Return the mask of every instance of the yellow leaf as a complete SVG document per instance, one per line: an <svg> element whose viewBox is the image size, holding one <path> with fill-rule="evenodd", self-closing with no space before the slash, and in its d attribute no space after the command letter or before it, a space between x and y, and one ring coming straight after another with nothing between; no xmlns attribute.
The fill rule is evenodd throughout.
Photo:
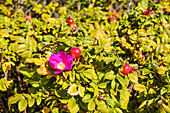
<svg viewBox="0 0 170 113"><path fill-rule="evenodd" d="M138 83L138 76L136 74L132 73L128 74L129 79L134 83Z"/></svg>
<svg viewBox="0 0 170 113"><path fill-rule="evenodd" d="M150 88L148 92L150 94L156 94L156 91L154 89Z"/></svg>
<svg viewBox="0 0 170 113"><path fill-rule="evenodd" d="M138 32L140 36L146 36L148 34L146 34L144 29L139 29Z"/></svg>
<svg viewBox="0 0 170 113"><path fill-rule="evenodd" d="M44 107L42 111L44 113L49 113L51 111L50 108Z"/></svg>
<svg viewBox="0 0 170 113"><path fill-rule="evenodd" d="M76 84L72 85L71 85L68 90L67 93L73 96L80 94L79 93L79 91L77 89L78 85L74 85Z"/></svg>
<svg viewBox="0 0 170 113"><path fill-rule="evenodd" d="M139 83L135 84L134 83L133 89L141 92L145 91L145 86L141 84L137 84Z"/></svg>
<svg viewBox="0 0 170 113"><path fill-rule="evenodd" d="M54 76L54 74L50 72L49 72L46 77L48 79L49 79Z"/></svg>
<svg viewBox="0 0 170 113"><path fill-rule="evenodd" d="M82 98L84 96L85 92L85 88L81 86L78 87L79 93L79 94Z"/></svg>
<svg viewBox="0 0 170 113"><path fill-rule="evenodd" d="M62 88L65 89L67 88L69 84L68 85L65 81L62 85Z"/></svg>
<svg viewBox="0 0 170 113"><path fill-rule="evenodd" d="M45 65L44 63L43 65L39 66L41 67L37 69L37 73L40 75L46 75L50 73L48 70L48 69Z"/></svg>
<svg viewBox="0 0 170 113"><path fill-rule="evenodd" d="M162 102L162 106L167 113L170 113L170 107L166 105L163 103Z"/></svg>
<svg viewBox="0 0 170 113"><path fill-rule="evenodd" d="M23 12L22 9L18 9L17 12L18 13L22 13Z"/></svg>
<svg viewBox="0 0 170 113"><path fill-rule="evenodd" d="M165 74L165 73L168 69L166 67L160 66L158 69L158 74Z"/></svg>
<svg viewBox="0 0 170 113"><path fill-rule="evenodd" d="M28 58L24 61L27 63L36 63L34 64L39 65L43 64L43 60L42 62L41 60L37 58L34 58L30 59Z"/></svg>
<svg viewBox="0 0 170 113"><path fill-rule="evenodd" d="M14 66L15 66L15 63L10 61L11 62L5 62L2 66L3 72L6 72L7 70L11 70L11 65Z"/></svg>

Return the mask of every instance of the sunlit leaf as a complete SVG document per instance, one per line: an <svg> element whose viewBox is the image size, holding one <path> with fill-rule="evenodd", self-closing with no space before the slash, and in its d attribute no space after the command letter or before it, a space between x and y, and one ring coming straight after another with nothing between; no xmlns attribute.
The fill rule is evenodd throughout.
<svg viewBox="0 0 170 113"><path fill-rule="evenodd" d="M73 96L80 94L79 93L78 89L78 85L77 85L74 84L70 86L67 92L69 94Z"/></svg>
<svg viewBox="0 0 170 113"><path fill-rule="evenodd" d="M26 109L27 105L27 100L25 99L21 99L18 104L18 108L20 112Z"/></svg>

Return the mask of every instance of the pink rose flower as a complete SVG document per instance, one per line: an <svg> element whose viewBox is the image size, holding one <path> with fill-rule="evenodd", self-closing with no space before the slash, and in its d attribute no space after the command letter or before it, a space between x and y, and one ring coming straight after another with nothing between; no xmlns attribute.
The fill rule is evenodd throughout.
<svg viewBox="0 0 170 113"><path fill-rule="evenodd" d="M68 55L66 52L60 51L56 54L51 54L50 58L49 59L49 63L51 67L51 68L55 70L54 73L54 74L58 74L61 73L66 70L71 70L72 69L73 61L73 57Z"/></svg>

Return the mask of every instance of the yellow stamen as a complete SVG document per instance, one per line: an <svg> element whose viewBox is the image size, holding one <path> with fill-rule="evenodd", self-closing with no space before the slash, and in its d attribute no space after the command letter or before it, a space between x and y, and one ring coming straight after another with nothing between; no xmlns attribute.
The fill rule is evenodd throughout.
<svg viewBox="0 0 170 113"><path fill-rule="evenodd" d="M65 66L66 67L64 63L62 62L61 62L57 64L57 68L63 70L64 70Z"/></svg>

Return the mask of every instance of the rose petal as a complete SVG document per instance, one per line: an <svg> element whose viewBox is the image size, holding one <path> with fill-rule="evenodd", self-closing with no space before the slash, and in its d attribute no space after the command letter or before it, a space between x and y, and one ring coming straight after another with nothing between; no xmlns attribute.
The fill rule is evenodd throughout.
<svg viewBox="0 0 170 113"><path fill-rule="evenodd" d="M73 61L73 57L71 56L70 55L67 61L69 62L66 63L66 67L65 70L71 70L72 69Z"/></svg>
<svg viewBox="0 0 170 113"><path fill-rule="evenodd" d="M52 69L57 69L57 65L58 63L54 60L50 60L49 63Z"/></svg>

